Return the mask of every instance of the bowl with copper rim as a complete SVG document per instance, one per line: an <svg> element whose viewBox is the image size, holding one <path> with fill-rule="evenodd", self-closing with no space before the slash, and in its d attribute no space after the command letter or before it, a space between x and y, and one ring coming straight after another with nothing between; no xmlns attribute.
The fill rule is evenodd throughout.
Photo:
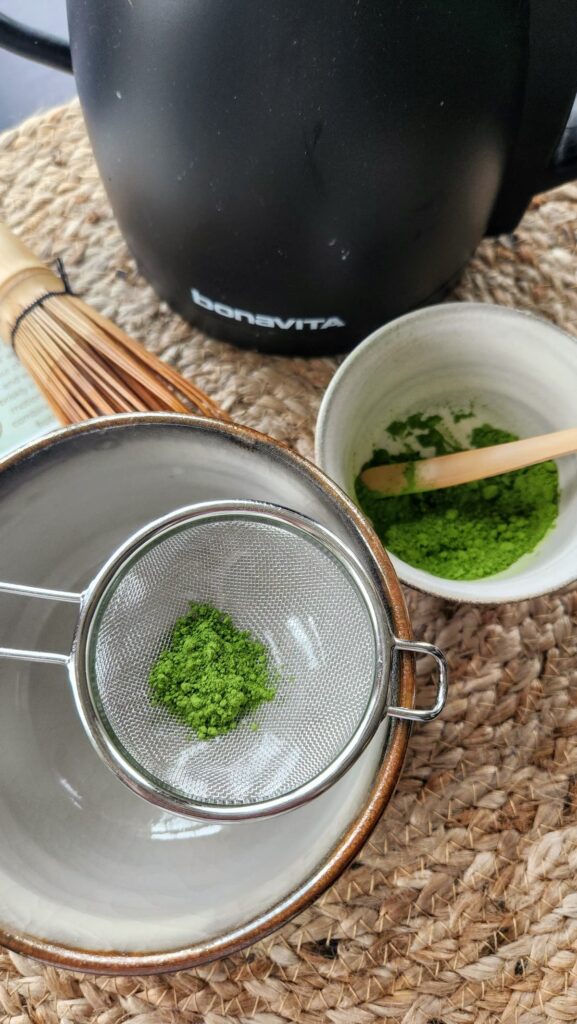
<svg viewBox="0 0 577 1024"><path fill-rule="evenodd" d="M60 665L4 661L0 705L0 945L58 966L97 973L138 974L178 970L229 954L275 930L318 897L356 855L386 807L402 769L409 735L409 721L388 716L348 773L314 801L275 818L238 823L196 822L151 805L124 787L98 759L75 713L72 696ZM183 505L227 497L275 502L311 516L345 541L380 589L391 632L401 645L413 643L401 589L390 562L368 524L342 492L314 466L282 446L248 429L192 417L164 414L137 414L101 419L58 431L25 447L0 464L0 578L53 589L81 589L117 544L145 523ZM1 641L13 647L66 650L74 613L69 607L1 595L0 604ZM413 713L415 684L412 654L398 647L393 650L389 700Z"/></svg>

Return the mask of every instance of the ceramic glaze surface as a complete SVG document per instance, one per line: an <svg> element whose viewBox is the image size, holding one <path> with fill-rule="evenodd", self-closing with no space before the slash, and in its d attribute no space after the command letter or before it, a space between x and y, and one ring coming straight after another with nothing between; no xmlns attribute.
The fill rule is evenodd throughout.
<svg viewBox="0 0 577 1024"><path fill-rule="evenodd" d="M525 438L577 425L577 341L555 327L528 314L485 304L459 303L433 307L405 316L372 334L340 367L323 399L316 432L316 456L320 467L354 499L354 478L376 447L390 447L386 426L393 420L416 412L435 413L472 406L476 417L455 427L467 433L477 422L488 422ZM577 457L570 456L558 461L561 493L560 511L556 525L533 551L496 576L471 581L445 580L390 556L400 579L416 588L458 600L487 603L518 600L552 591L577 579Z"/></svg>
<svg viewBox="0 0 577 1024"><path fill-rule="evenodd" d="M313 872L359 812L380 761L387 730L385 725L359 761L337 785L310 804L275 819L232 825L197 823L150 806L126 789L99 760L78 721L65 671L61 667L4 660L0 693L0 922L8 931L30 933L49 941L100 950L152 950L199 942L241 925L284 898ZM370 572L374 568L355 531L321 490L281 453L206 435L194 429L151 425L69 436L0 475L0 578L55 588L82 589L117 545L146 522L188 503L229 497L267 500L291 506L317 519L351 545ZM0 595L0 619L5 641L15 646L67 651L76 609Z"/></svg>

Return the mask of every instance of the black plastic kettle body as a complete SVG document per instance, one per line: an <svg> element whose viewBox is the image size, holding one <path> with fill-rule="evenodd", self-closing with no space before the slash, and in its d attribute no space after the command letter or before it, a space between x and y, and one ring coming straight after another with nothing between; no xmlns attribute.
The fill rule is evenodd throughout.
<svg viewBox="0 0 577 1024"><path fill-rule="evenodd" d="M143 273L172 308L213 336L266 350L304 355L325 354L350 348L383 322L444 294L484 234L511 231L534 193L576 174L571 113L577 89L577 0L119 0L68 0L72 61L84 115L100 172L122 231ZM64 66L70 59L64 45L38 37L2 17L0 44Z"/></svg>

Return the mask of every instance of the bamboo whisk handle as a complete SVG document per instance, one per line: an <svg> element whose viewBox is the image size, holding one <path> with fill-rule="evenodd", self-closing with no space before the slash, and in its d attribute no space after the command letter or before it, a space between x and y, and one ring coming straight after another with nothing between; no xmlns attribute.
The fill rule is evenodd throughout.
<svg viewBox="0 0 577 1024"><path fill-rule="evenodd" d="M19 315L32 303L46 292L61 289L61 283L58 277L51 271L4 225L0 223L0 338L10 344L12 331Z"/></svg>
<svg viewBox="0 0 577 1024"><path fill-rule="evenodd" d="M24 272L35 271L48 271L44 263L16 236L5 226L5 225L0 222L0 290L4 288L13 278L20 275Z"/></svg>

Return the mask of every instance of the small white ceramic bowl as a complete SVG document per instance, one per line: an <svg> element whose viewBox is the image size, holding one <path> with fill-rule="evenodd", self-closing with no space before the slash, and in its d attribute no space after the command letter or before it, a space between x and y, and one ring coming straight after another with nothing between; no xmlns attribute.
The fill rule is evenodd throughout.
<svg viewBox="0 0 577 1024"><path fill-rule="evenodd" d="M477 418L459 424L464 436L475 423L485 421L524 437L577 426L577 340L551 325L529 314L487 304L457 303L430 307L401 317L373 333L343 361L323 399L316 430L316 459L321 468L355 500L354 479L376 447L386 447L386 426L393 420L418 412L432 413L465 407L472 401ZM397 574L403 582L418 589L458 601L493 603L520 600L554 591L577 579L577 457L571 456L559 461L561 497L558 522L532 553L526 555L502 573L479 580L449 580L413 567L391 554Z"/></svg>

